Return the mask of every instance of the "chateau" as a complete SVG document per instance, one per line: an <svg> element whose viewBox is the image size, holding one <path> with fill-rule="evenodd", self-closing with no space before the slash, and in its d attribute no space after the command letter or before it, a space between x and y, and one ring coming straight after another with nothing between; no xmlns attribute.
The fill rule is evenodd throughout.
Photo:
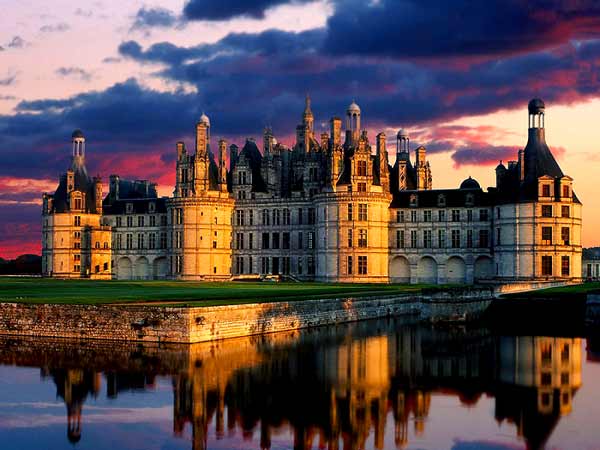
<svg viewBox="0 0 600 450"><path fill-rule="evenodd" d="M395 157L391 166L385 133L379 133L372 143L361 125L361 109L353 101L346 111L344 132L341 118L331 118L329 133L316 134L308 96L293 148L279 144L269 128L263 132L262 152L254 139L247 139L242 148L219 139L215 155L211 149L211 123L204 113L196 125L195 148L190 152L182 141L176 144L176 183L172 198L157 197L156 185L147 181L128 181L111 174L108 194L104 197L101 179L89 177L85 165L85 137L78 129L72 135L72 166L61 178L55 194L43 194L42 266L44 275L64 278L224 280L276 275L291 279L342 282L471 283L487 280L506 282L543 280L570 281L581 280L581 204L573 190L573 179L562 172L545 141L545 104L538 98L528 102L529 136L525 148L519 151L516 160L496 166L496 186L483 190L477 181L467 177L457 189L435 189L425 147L416 148L412 160L409 134L401 129L395 139Z"/></svg>

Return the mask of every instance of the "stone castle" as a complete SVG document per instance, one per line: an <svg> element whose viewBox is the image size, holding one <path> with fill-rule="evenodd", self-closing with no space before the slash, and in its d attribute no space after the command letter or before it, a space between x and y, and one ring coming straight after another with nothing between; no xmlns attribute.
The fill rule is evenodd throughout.
<svg viewBox="0 0 600 450"><path fill-rule="evenodd" d="M386 134L379 132L373 145L361 124L361 108L354 102L347 108L344 135L340 117L330 119L330 132L316 135L309 97L300 123L296 128L296 144L290 149L278 142L269 128L264 131L262 151L253 139L247 139L242 148L219 139L216 154L211 151L211 123L204 113L196 125L195 150L190 153L183 142L177 142L176 183L172 198L158 197L155 184L145 181L128 181L111 174L108 194L104 197L101 179L89 177L85 165L85 137L78 129L72 135L72 166L61 178L55 194L43 194L42 264L44 276L73 278L217 280L248 279L274 275L295 280L338 282L466 283L485 281L573 281L581 279L581 204L573 190L573 179L562 172L545 141L545 104L538 98L528 104L529 138L516 160L496 166L496 186L483 190L475 179L466 178L457 189L433 189L432 172L424 146L415 149L416 158L412 161L409 135L403 129L397 133L394 163L389 160Z"/></svg>

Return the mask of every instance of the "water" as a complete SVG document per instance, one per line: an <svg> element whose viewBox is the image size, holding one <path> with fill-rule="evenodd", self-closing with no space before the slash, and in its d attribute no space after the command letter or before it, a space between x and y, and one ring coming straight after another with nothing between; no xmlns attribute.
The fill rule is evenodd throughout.
<svg viewBox="0 0 600 450"><path fill-rule="evenodd" d="M593 350L595 339L574 337L503 335L485 328L436 328L406 323L400 320L383 320L192 346L115 343L0 339L0 449L49 449L171 450L180 449L385 449L408 448L412 449L501 450L525 448L598 449L600 445L600 349Z"/></svg>

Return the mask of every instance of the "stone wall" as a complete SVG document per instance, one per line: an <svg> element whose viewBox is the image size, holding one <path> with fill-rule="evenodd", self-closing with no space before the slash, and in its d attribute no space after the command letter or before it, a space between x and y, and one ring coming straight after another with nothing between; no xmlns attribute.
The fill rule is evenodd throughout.
<svg viewBox="0 0 600 450"><path fill-rule="evenodd" d="M354 298L344 298L208 307L178 308L141 305L137 306L37 305L6 303L0 304L0 334L9 335L90 339L129 340L135 341L192 343L342 323L389 316L414 315L422 319L440 319L474 315L484 310L492 300L492 289L463 289L450 292L437 292L421 295L403 295L372 297L366 299Z"/></svg>

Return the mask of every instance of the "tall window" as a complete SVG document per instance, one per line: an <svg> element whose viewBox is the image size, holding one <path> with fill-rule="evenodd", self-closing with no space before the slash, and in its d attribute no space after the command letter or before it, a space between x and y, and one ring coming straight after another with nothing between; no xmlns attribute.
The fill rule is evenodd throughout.
<svg viewBox="0 0 600 450"><path fill-rule="evenodd" d="M265 249L269 249L269 233L263 232L262 235L262 248Z"/></svg>
<svg viewBox="0 0 600 450"><path fill-rule="evenodd" d="M474 230L470 229L468 230L467 231L467 240L466 244L467 248L472 248L473 246L473 231Z"/></svg>
<svg viewBox="0 0 600 450"><path fill-rule="evenodd" d="M405 237L404 230L397 230L396 233L396 248L401 249L399 248L404 248L405 244Z"/></svg>
<svg viewBox="0 0 600 450"><path fill-rule="evenodd" d="M564 218L569 218L570 216L570 207L567 205L562 205L561 208L561 216Z"/></svg>
<svg viewBox="0 0 600 450"><path fill-rule="evenodd" d="M300 208L298 210L298 224L303 224L303 210L304 209Z"/></svg>
<svg viewBox="0 0 600 450"><path fill-rule="evenodd" d="M366 275L367 273L367 256L358 256L358 274L361 275Z"/></svg>
<svg viewBox="0 0 600 450"><path fill-rule="evenodd" d="M541 209L542 217L551 217L553 216L552 209L552 205L542 205Z"/></svg>
<svg viewBox="0 0 600 450"><path fill-rule="evenodd" d="M156 216L153 215L149 217L149 225L153 227L156 226Z"/></svg>
<svg viewBox="0 0 600 450"><path fill-rule="evenodd" d="M272 234L272 248L275 249L279 249L280 245L280 233L277 232Z"/></svg>
<svg viewBox="0 0 600 450"><path fill-rule="evenodd" d="M78 199L75 199L75 209L79 210L82 209L82 200L80 198L76 198Z"/></svg>
<svg viewBox="0 0 600 450"><path fill-rule="evenodd" d="M471 210L467 210L467 220L468 222L472 222L473 220L473 211Z"/></svg>
<svg viewBox="0 0 600 450"><path fill-rule="evenodd" d="M236 225L239 226L243 226L244 224L244 211L242 210L236 210Z"/></svg>
<svg viewBox="0 0 600 450"><path fill-rule="evenodd" d="M546 184L545 184L543 185L542 186L542 196L545 197L550 197L550 185Z"/></svg>
<svg viewBox="0 0 600 450"><path fill-rule="evenodd" d="M316 222L316 213L315 208L309 208L308 211L308 223L311 224L315 224Z"/></svg>
<svg viewBox="0 0 600 450"><path fill-rule="evenodd" d="M397 223L401 223L405 221L404 211L402 210L397 210L396 213L396 221Z"/></svg>
<svg viewBox="0 0 600 450"><path fill-rule="evenodd" d="M451 244L452 248L460 248L461 244L460 239L460 230L452 230L451 233Z"/></svg>
<svg viewBox="0 0 600 450"><path fill-rule="evenodd" d="M353 258L352 256L348 256L347 259L347 273L348 275L352 275L353 273Z"/></svg>
<svg viewBox="0 0 600 450"><path fill-rule="evenodd" d="M543 256L541 257L542 269L542 275L545 276L552 276L552 256Z"/></svg>
<svg viewBox="0 0 600 450"><path fill-rule="evenodd" d="M154 233L150 233L149 238L149 249L155 249L156 245L156 236Z"/></svg>
<svg viewBox="0 0 600 450"><path fill-rule="evenodd" d="M160 247L161 249L165 249L167 246L167 234L164 232L160 234Z"/></svg>
<svg viewBox="0 0 600 450"><path fill-rule="evenodd" d="M79 216L74 216L74 226L81 226L81 217Z"/></svg>
<svg viewBox="0 0 600 450"><path fill-rule="evenodd" d="M438 244L439 248L445 248L446 246L446 230L442 229L438 230Z"/></svg>
<svg viewBox="0 0 600 450"><path fill-rule="evenodd" d="M423 244L424 248L432 248L432 230L424 230L423 235Z"/></svg>
<svg viewBox="0 0 600 450"><path fill-rule="evenodd" d="M552 227L542 227L542 243L547 245L551 245L552 243Z"/></svg>
<svg viewBox="0 0 600 450"><path fill-rule="evenodd" d="M265 225L270 225L270 218L269 211L265 209L263 209L262 212L262 224Z"/></svg>
<svg viewBox="0 0 600 450"><path fill-rule="evenodd" d="M117 227L121 227L122 225L122 217L117 217L116 220L116 225Z"/></svg>
<svg viewBox="0 0 600 450"><path fill-rule="evenodd" d="M368 205L366 204L359 204L358 207L358 220L361 221L367 221L368 219Z"/></svg>
<svg viewBox="0 0 600 450"><path fill-rule="evenodd" d="M479 212L479 220L482 221L488 221L488 210L486 209L481 209Z"/></svg>
<svg viewBox="0 0 600 450"><path fill-rule="evenodd" d="M359 182L358 184L357 182L357 188L358 192L366 192L366 183Z"/></svg>
<svg viewBox="0 0 600 450"><path fill-rule="evenodd" d="M138 227L143 227L144 225L144 216L138 216Z"/></svg>
<svg viewBox="0 0 600 450"><path fill-rule="evenodd" d="M446 218L446 211L444 210L438 210L438 221L441 222L445 222Z"/></svg>
<svg viewBox="0 0 600 450"><path fill-rule="evenodd" d="M570 274L570 260L569 256L562 256L561 259L561 275L564 276L569 276Z"/></svg>
<svg viewBox="0 0 600 450"><path fill-rule="evenodd" d="M452 222L459 222L460 220L460 210L452 210Z"/></svg>
<svg viewBox="0 0 600 450"><path fill-rule="evenodd" d="M273 221L274 225L280 225L281 223L281 210L278 209L273 211Z"/></svg>
<svg viewBox="0 0 600 450"><path fill-rule="evenodd" d="M415 230L411 230L410 234L411 236L411 248L417 248L417 231Z"/></svg>
<svg viewBox="0 0 600 450"><path fill-rule="evenodd" d="M367 162L363 160L359 161L358 160L357 169L357 175L360 176L367 176Z"/></svg>
<svg viewBox="0 0 600 450"><path fill-rule="evenodd" d="M431 222L432 220L432 211L430 210L425 210L423 213L424 217L423 218L424 222Z"/></svg>
<svg viewBox="0 0 600 450"><path fill-rule="evenodd" d="M304 233L300 232L298 234L298 249L303 249L304 244L303 243L303 234Z"/></svg>
<svg viewBox="0 0 600 450"><path fill-rule="evenodd" d="M358 247L362 248L366 248L367 246L367 230L365 229L360 229L359 232Z"/></svg>
<svg viewBox="0 0 600 450"><path fill-rule="evenodd" d="M349 228L351 229L348 229L348 237L347 241L348 243L348 247L351 248L353 247L353 229Z"/></svg>
<svg viewBox="0 0 600 450"><path fill-rule="evenodd" d="M127 234L126 237L126 248L128 249L132 249L133 235L131 234Z"/></svg>
<svg viewBox="0 0 600 450"><path fill-rule="evenodd" d="M348 203L347 208L347 219L348 221L352 221L353 219L353 207L352 203Z"/></svg>
<svg viewBox="0 0 600 450"><path fill-rule="evenodd" d="M290 225L291 222L290 219L291 216L290 211L288 208L284 208L286 209L283 209L283 224L286 225Z"/></svg>
<svg viewBox="0 0 600 450"><path fill-rule="evenodd" d="M236 233L236 248L239 249L243 249L244 247L244 234L242 233Z"/></svg>
<svg viewBox="0 0 600 450"><path fill-rule="evenodd" d="M566 186L562 186L562 197L566 198L570 197L570 190L569 186L565 185Z"/></svg>
<svg viewBox="0 0 600 450"><path fill-rule="evenodd" d="M313 249L314 247L314 232L310 231L312 232L308 232L308 241L307 243L308 249Z"/></svg>
<svg viewBox="0 0 600 450"><path fill-rule="evenodd" d="M411 213L411 222L417 222L417 211L412 210Z"/></svg>
<svg viewBox="0 0 600 450"><path fill-rule="evenodd" d="M489 231L487 230L479 230L479 247L481 248L485 248L489 247Z"/></svg>
<svg viewBox="0 0 600 450"><path fill-rule="evenodd" d="M248 247L249 249L253 249L253 233L249 233L248 238Z"/></svg>
<svg viewBox="0 0 600 450"><path fill-rule="evenodd" d="M563 245L570 245L570 231L569 227L562 227L561 230L561 240L563 241Z"/></svg>
<svg viewBox="0 0 600 450"><path fill-rule="evenodd" d="M285 249L289 249L290 247L290 233L288 232L283 232L282 235L282 248Z"/></svg>
<svg viewBox="0 0 600 450"><path fill-rule="evenodd" d="M144 247L144 235L140 233L139 235L138 233L138 249L143 249Z"/></svg>
<svg viewBox="0 0 600 450"><path fill-rule="evenodd" d="M247 181L247 174L245 171L242 171L238 172L238 184L241 185L245 185Z"/></svg>

